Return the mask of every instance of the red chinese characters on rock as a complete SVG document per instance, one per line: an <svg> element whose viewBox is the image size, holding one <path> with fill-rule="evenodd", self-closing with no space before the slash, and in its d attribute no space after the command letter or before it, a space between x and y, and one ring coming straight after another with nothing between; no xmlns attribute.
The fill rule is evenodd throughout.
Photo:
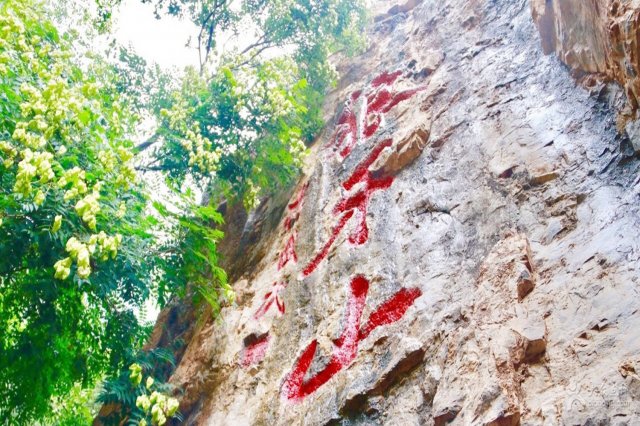
<svg viewBox="0 0 640 426"><path fill-rule="evenodd" d="M349 366L356 357L359 343L367 337L375 328L395 322L402 318L408 309L422 293L418 288L402 288L392 297L377 308L370 316L366 324L361 327L360 323L369 287L368 279L358 275L350 282L350 295L347 305L341 336L333 342L333 349L331 357L325 367L305 380L305 378L316 353L318 342L314 339L302 353L283 383L281 394L284 399L294 402L298 402L314 392L345 367Z"/></svg>
<svg viewBox="0 0 640 426"><path fill-rule="evenodd" d="M285 306L283 301L279 298L279 293L287 287L283 283L274 282L272 290L265 294L263 302L255 313L254 315L254 319L258 320L267 313L271 306L275 305L280 313L283 314L285 313Z"/></svg>
<svg viewBox="0 0 640 426"><path fill-rule="evenodd" d="M294 199L287 205L287 215L284 221L285 232L291 231L284 248L279 255L277 266L278 271L282 270L289 262L297 263L298 259L295 250L295 245L297 237L297 231L292 229L294 225L298 220L308 185L308 181L302 187ZM277 311L281 314L285 314L285 303L280 299L280 294L287 286L287 281L273 282L272 289L265 294L263 302L256 311L253 316L254 319L259 320L269 311L272 306L276 307Z"/></svg>
<svg viewBox="0 0 640 426"><path fill-rule="evenodd" d="M286 264L292 260L295 264L298 261L296 252L295 251L295 244L297 237L297 232L293 231L292 235L288 239L284 249L280 254L277 267L279 270L283 269Z"/></svg>
<svg viewBox="0 0 640 426"><path fill-rule="evenodd" d="M330 142L329 147L338 151L338 155L342 158L346 157L357 143L359 139L358 134L358 118L355 111L357 101L360 97L362 91L358 91L352 93L348 100L345 103L343 110L336 123L336 129Z"/></svg>
<svg viewBox="0 0 640 426"><path fill-rule="evenodd" d="M266 333L265 334L257 338L246 345L242 353L240 363L244 368L260 363L264 359L270 338L270 334Z"/></svg>
<svg viewBox="0 0 640 426"><path fill-rule="evenodd" d="M402 91L394 90L393 85L402 74L401 70L393 72L385 72L374 78L366 89L353 92L346 101L342 112L337 120L335 131L328 146L337 151L339 158L343 159L349 155L357 143L374 135L382 123L384 115L400 103L411 98L418 92L426 88L420 87ZM358 109L361 113L357 114Z"/></svg>
<svg viewBox="0 0 640 426"><path fill-rule="evenodd" d="M304 198L310 182L306 182L301 188L297 195L295 199L288 204L287 208L291 211L299 211L301 208L304 201Z"/></svg>
<svg viewBox="0 0 640 426"><path fill-rule="evenodd" d="M284 224L285 231L290 231L299 218L300 213L304 201L304 197L308 188L309 183L308 182L304 184L294 200L288 204L287 209L287 215L285 219Z"/></svg>
<svg viewBox="0 0 640 426"><path fill-rule="evenodd" d="M292 232L288 239L282 252L280 253L278 261L278 272L290 261L297 263L297 255L295 251L295 245L297 238L297 231L293 230L294 225L298 221L304 200L304 199L309 183L307 182L302 187L292 202L287 205L287 215L284 221L284 225L285 232Z"/></svg>
<svg viewBox="0 0 640 426"><path fill-rule="evenodd" d="M357 277L351 283L351 296L348 303L343 335L334 342L334 348L331 359L325 368L306 381L304 377L312 362L317 346L317 341L313 341L305 350L285 383L283 391L287 399L301 399L313 392L343 368L351 363L356 355L359 341L367 337L374 328L400 319L421 293L416 289L402 289L375 311L364 326L360 328L360 321L369 285L368 281L362 277ZM336 127L328 146L336 152L340 162L347 157L358 143L366 141L374 135L384 123L385 115L400 103L411 98L426 87L419 87L407 90L393 88L404 72L399 71L385 72L377 76L363 89L351 93L337 121ZM369 169L385 148L392 146L392 139L387 139L377 144L367 157L358 164L352 174L341 184L344 192L331 211L335 220L327 240L302 270L302 277L308 277L326 259L337 238L348 224L353 223L347 236L349 243L356 245L366 244L369 237L367 216L370 199L374 192L390 188L394 180L392 176L374 176ZM296 242L298 237L297 226L308 185L308 181L288 205L283 225L285 242L277 260L277 269L281 278L286 278L281 271L290 264L297 264ZM274 306L280 314L285 314L285 305L280 293L287 287L287 279L279 279L265 295L261 304L253 316L258 321ZM245 350L245 358L254 353L264 355L269 342L268 337Z"/></svg>
<svg viewBox="0 0 640 426"><path fill-rule="evenodd" d="M336 239L342 230L353 217L358 221L355 228L348 237L349 242L356 245L363 245L368 239L368 230L366 218L370 198L374 191L389 189L393 182L393 177L374 177L369 168L377 159L385 148L392 146L392 141L388 139L378 144L374 149L356 168L352 174L341 186L349 192L339 200L332 210L332 214L338 218L338 222L332 229L328 240L319 251L305 267L302 273L303 277L310 275L327 256Z"/></svg>

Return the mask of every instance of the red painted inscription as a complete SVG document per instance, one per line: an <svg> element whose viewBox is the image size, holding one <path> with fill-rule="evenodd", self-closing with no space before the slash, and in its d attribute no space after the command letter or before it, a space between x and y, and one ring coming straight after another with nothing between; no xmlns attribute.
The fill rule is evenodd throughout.
<svg viewBox="0 0 640 426"><path fill-rule="evenodd" d="M364 244L368 239L368 229L366 219L370 197L375 191L388 189L393 182L393 177L375 178L368 169L380 155L384 148L391 146L392 142L390 139L381 142L355 169L351 176L342 184L343 188L350 192L335 205L332 211L333 215L339 218L338 222L332 229L329 239L303 270L303 277L311 274L327 256L337 237L351 218L355 217L357 221L355 228L348 237L350 243L358 245Z"/></svg>
<svg viewBox="0 0 640 426"><path fill-rule="evenodd" d="M246 345L244 349L241 357L240 364L245 368L255 364L259 363L264 359L270 338L269 334L265 332L265 334L259 337L255 340Z"/></svg>
<svg viewBox="0 0 640 426"><path fill-rule="evenodd" d="M297 264L297 256L295 250L295 244L298 232L294 231L287 241L284 250L280 254L278 262L278 270L281 270L290 260Z"/></svg>
<svg viewBox="0 0 640 426"><path fill-rule="evenodd" d="M335 131L328 146L334 148L338 153L339 157L343 159L348 156L359 141L373 136L380 126L384 115L400 103L409 99L425 87L420 87L402 91L394 90L393 85L403 72L399 70L394 72L385 72L374 78L365 90L354 91L344 104L343 110L337 120Z"/></svg>
<svg viewBox="0 0 640 426"><path fill-rule="evenodd" d="M275 304L278 311L283 315L285 311L285 306L283 301L279 298L279 293L287 287L281 283L274 282L272 290L266 293L264 297L264 301L257 310L254 315L254 319L259 319L267 313L271 307Z"/></svg>
<svg viewBox="0 0 640 426"><path fill-rule="evenodd" d="M350 295L347 305L341 336L333 342L333 349L331 357L326 366L316 373L305 379L314 358L318 344L317 340L313 340L302 353L283 383L282 395L285 399L293 401L300 401L317 390L341 370L351 364L356 356L359 342L364 339L377 327L398 321L421 294L420 290L416 288L399 290L393 297L382 304L371 314L367 323L361 328L360 321L369 287L369 282L363 276L357 276L350 283Z"/></svg>

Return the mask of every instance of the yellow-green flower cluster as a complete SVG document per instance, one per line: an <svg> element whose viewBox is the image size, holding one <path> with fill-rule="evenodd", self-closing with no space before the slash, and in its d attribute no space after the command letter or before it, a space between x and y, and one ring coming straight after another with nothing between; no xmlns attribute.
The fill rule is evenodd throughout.
<svg viewBox="0 0 640 426"><path fill-rule="evenodd" d="M283 90L275 88L270 88L262 85L257 91L262 92L258 95L267 99L268 103L266 107L266 111L271 113L274 118L283 117L292 112L293 108L293 103L288 99L286 94Z"/></svg>
<svg viewBox="0 0 640 426"><path fill-rule="evenodd" d="M179 404L177 400L157 391L154 391L149 395L145 393L137 397L136 402L136 406L140 409L147 415L151 415L153 425L164 425L168 419L174 416L178 410ZM137 387L141 384L143 379L142 368L139 364L135 363L129 367L130 373L129 378L133 386ZM146 391L150 391L155 381L150 375L145 382ZM147 425L146 420L142 420L138 425Z"/></svg>
<svg viewBox="0 0 640 426"><path fill-rule="evenodd" d="M18 165L18 171L16 175L16 181L13 189L15 193L19 194L23 197L28 197L31 193L33 180L38 177L41 184L45 184L56 177L52 169L52 163L53 155L48 152L33 152L28 148L22 151L22 160Z"/></svg>
<svg viewBox="0 0 640 426"><path fill-rule="evenodd" d="M218 164L221 157L221 150L218 148L213 149L213 145L212 141L202 136L199 130L199 122L193 122L190 129L186 124L187 117L191 109L187 108L186 103L182 100L178 100L170 110L164 109L161 111L161 115L168 120L169 127L173 130L183 133L183 137L180 143L189 154L189 166L196 166L204 172L214 173L218 168Z"/></svg>
<svg viewBox="0 0 640 426"><path fill-rule="evenodd" d="M100 206L98 202L100 197L99 190L94 189L94 190L76 203L75 208L77 213L87 225L90 229L94 230L96 229L97 221L96 215L100 212Z"/></svg>
<svg viewBox="0 0 640 426"><path fill-rule="evenodd" d="M166 109L162 109L160 112L162 117L169 119L169 127L174 130L181 131L186 130L186 125L189 115L194 112L193 108L189 108L185 99L179 98L172 106L170 110Z"/></svg>
<svg viewBox="0 0 640 426"><path fill-rule="evenodd" d="M118 146L115 150L102 150L97 153L98 160L106 173L117 172L116 181L116 185L127 188L130 184L136 180L136 173L131 160L133 159L134 155L132 151L122 146Z"/></svg>
<svg viewBox="0 0 640 426"><path fill-rule="evenodd" d="M134 386L138 386L142 381L142 368L139 364L135 363L133 363L129 368L130 372L131 372L129 377L131 382Z"/></svg>
<svg viewBox="0 0 640 426"><path fill-rule="evenodd" d="M54 265L55 272L54 276L56 279L65 280L70 274L71 270L70 270L72 263L72 259L69 257L58 261Z"/></svg>
<svg viewBox="0 0 640 426"><path fill-rule="evenodd" d="M92 235L87 244L80 241L75 237L68 238L65 248L70 257L60 260L54 265L55 271L55 278L63 280L67 278L70 274L70 269L74 260L76 262L78 277L84 279L88 278L91 273L91 256L95 254L99 259L105 261L111 258L115 258L118 250L122 242L122 235L109 236L102 231L100 233ZM61 226L62 216L56 216L52 228L52 232L56 232Z"/></svg>
<svg viewBox="0 0 640 426"><path fill-rule="evenodd" d="M110 69L99 62L91 63L88 68L73 61L74 52L70 41L62 37L46 37L25 28L40 19L37 8L0 5L0 76L7 75L15 96L12 101L20 112L13 117L15 126L12 134L0 141L0 160L10 176L14 176L13 193L17 200L32 199L37 206L63 198L71 215L76 213L93 233L89 236L81 233L69 238L65 247L69 255L54 264L55 278L65 279L70 275L72 264L77 263L77 273L80 278L87 278L91 273L90 259L94 254L101 259L115 258L122 239L121 235L108 236L103 232L97 233L97 216L101 211L101 184L106 190L103 195L127 189L136 179L132 150L126 147L126 131L135 119L127 107L114 94L107 103L102 98L116 91L93 81ZM57 233L68 215L62 213L56 216L48 231ZM114 216L123 217L126 213L126 205L121 203Z"/></svg>
<svg viewBox="0 0 640 426"><path fill-rule="evenodd" d="M196 166L204 171L211 172L216 172L220 158L221 157L219 149L212 150L212 142L208 139L202 136L197 129L197 125L195 125L196 131L190 130L187 131L184 138L181 143L184 148L189 152L189 166Z"/></svg>
<svg viewBox="0 0 640 426"><path fill-rule="evenodd" d="M14 162L14 160L18 153L18 150L7 141L0 141L0 152L4 158L3 162L4 168L8 168L12 166Z"/></svg>
<svg viewBox="0 0 640 426"><path fill-rule="evenodd" d="M252 84L253 77L250 72L246 75L240 74L238 77L238 84L235 89L235 93L242 94L250 99L258 99L262 101L261 106L263 113L267 113L272 119L283 117L294 112L295 106L290 97L289 88L296 84L296 79L293 77L298 75L297 65L291 59L283 58L279 60L270 61L264 64L261 71L264 75L259 84Z"/></svg>
<svg viewBox="0 0 640 426"><path fill-rule="evenodd" d="M118 160L114 152L110 150L103 150L98 153L98 159L106 172L110 172L114 170L117 164Z"/></svg>
<svg viewBox="0 0 640 426"><path fill-rule="evenodd" d="M126 208L126 204L123 202L121 202L117 211L115 214L116 217L120 219L124 217L126 214L127 209Z"/></svg>
<svg viewBox="0 0 640 426"><path fill-rule="evenodd" d="M68 201L78 196L87 192L87 186L85 181L86 175L85 171L79 167L75 167L65 171L63 175L58 181L58 185L60 188L64 188L71 184L70 188L65 191L64 200Z"/></svg>
<svg viewBox="0 0 640 426"><path fill-rule="evenodd" d="M0 74L5 74L8 70L8 64L11 59L9 47L13 47L15 54L29 50L24 33L26 32L23 23L16 16L10 15L0 16L0 48L6 49L0 56Z"/></svg>
<svg viewBox="0 0 640 426"><path fill-rule="evenodd" d="M149 396L145 394L139 396L136 401L136 406L148 414L151 414L153 424L161 426L165 424L167 420L175 415L179 407L177 399L168 396L162 393L155 391Z"/></svg>
<svg viewBox="0 0 640 426"><path fill-rule="evenodd" d="M91 273L90 258L90 254L88 246L81 242L74 237L72 237L67 241L65 249L71 255L64 260L66 268L70 267L70 261L75 259L77 266L77 271L78 277L84 279L88 278ZM65 277L60 279L65 279L69 274L67 272ZM58 272L56 267L56 273Z"/></svg>
<svg viewBox="0 0 640 426"><path fill-rule="evenodd" d="M260 187L256 185L249 179L247 182L247 189L244 194L243 202L244 206L247 211L253 210L255 208L259 205L260 201L259 202Z"/></svg>
<svg viewBox="0 0 640 426"><path fill-rule="evenodd" d="M36 150L44 148L47 142L46 138L42 135L29 131L28 128L29 123L25 122L18 122L12 136L13 139L28 148ZM36 122L34 119L35 125L38 128L43 125L45 129L48 127L46 122L43 121L39 118Z"/></svg>
<svg viewBox="0 0 640 426"><path fill-rule="evenodd" d="M117 255L117 251L122 241L122 235L118 234L114 236L108 236L103 230L99 234L95 234L90 237L88 247L91 254L94 254L97 248L97 253L100 259L104 261L108 260L108 258L114 259Z"/></svg>
<svg viewBox="0 0 640 426"><path fill-rule="evenodd" d="M116 185L127 189L136 179L136 173L132 161L134 154L130 149L121 146L116 148L115 153L116 151L119 167L117 170L117 176L115 182Z"/></svg>
<svg viewBox="0 0 640 426"><path fill-rule="evenodd" d="M56 215L54 219L54 221L51 227L51 231L52 233L56 233L61 227L62 223L62 216L60 215Z"/></svg>
<svg viewBox="0 0 640 426"><path fill-rule="evenodd" d="M289 145L289 151L293 157L294 165L298 167L302 167L304 157L307 152L307 148L302 140L298 137L291 137Z"/></svg>
<svg viewBox="0 0 640 426"><path fill-rule="evenodd" d="M44 202L46 198L46 197L45 193L41 190L40 191L39 189L34 198L34 203L38 206L42 205Z"/></svg>

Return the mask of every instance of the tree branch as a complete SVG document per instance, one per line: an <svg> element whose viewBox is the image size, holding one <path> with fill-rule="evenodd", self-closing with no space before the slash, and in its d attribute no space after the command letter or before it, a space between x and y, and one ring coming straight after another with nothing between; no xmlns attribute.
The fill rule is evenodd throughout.
<svg viewBox="0 0 640 426"><path fill-rule="evenodd" d="M240 52L240 55L243 55L248 52L252 49L259 46L272 43L270 42L272 41L266 38L266 34L263 34L257 41L251 44L244 49Z"/></svg>
<svg viewBox="0 0 640 426"><path fill-rule="evenodd" d="M154 135L150 137L146 140L137 145L133 148L135 153L140 153L159 141L158 135L154 133Z"/></svg>
<svg viewBox="0 0 640 426"><path fill-rule="evenodd" d="M218 24L215 16L219 11L220 8L226 4L227 0L216 0L210 12L205 17L201 24L198 39L198 51L201 74L208 59L213 45L212 41L215 34L215 30ZM203 44L203 37L204 33L208 28L208 35L206 44ZM204 46L205 51L204 58L202 52ZM212 23L208 25L209 21Z"/></svg>
<svg viewBox="0 0 640 426"><path fill-rule="evenodd" d="M167 165L160 165L156 166L148 165L146 166L137 166L136 165L135 170L142 172L164 171L167 171L172 169L172 167Z"/></svg>
<svg viewBox="0 0 640 426"><path fill-rule="evenodd" d="M272 44L268 45L263 46L252 54L249 58L243 61L239 64L233 67L233 69L236 69L248 64L259 55L264 51L268 49L273 47L277 47L277 45L273 45Z"/></svg>

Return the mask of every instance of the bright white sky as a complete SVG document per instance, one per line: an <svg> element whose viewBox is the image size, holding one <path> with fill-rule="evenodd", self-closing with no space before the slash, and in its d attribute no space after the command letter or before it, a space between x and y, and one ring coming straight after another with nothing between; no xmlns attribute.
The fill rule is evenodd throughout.
<svg viewBox="0 0 640 426"><path fill-rule="evenodd" d="M199 30L189 21L165 15L159 20L154 17L154 6L150 4L144 4L139 0L124 0L115 15L114 32L116 39L125 46L131 45L137 54L143 57L149 63L155 62L165 69L175 66L181 69L187 65L198 66L198 58L197 49L193 47L184 47L191 36L194 42Z"/></svg>

